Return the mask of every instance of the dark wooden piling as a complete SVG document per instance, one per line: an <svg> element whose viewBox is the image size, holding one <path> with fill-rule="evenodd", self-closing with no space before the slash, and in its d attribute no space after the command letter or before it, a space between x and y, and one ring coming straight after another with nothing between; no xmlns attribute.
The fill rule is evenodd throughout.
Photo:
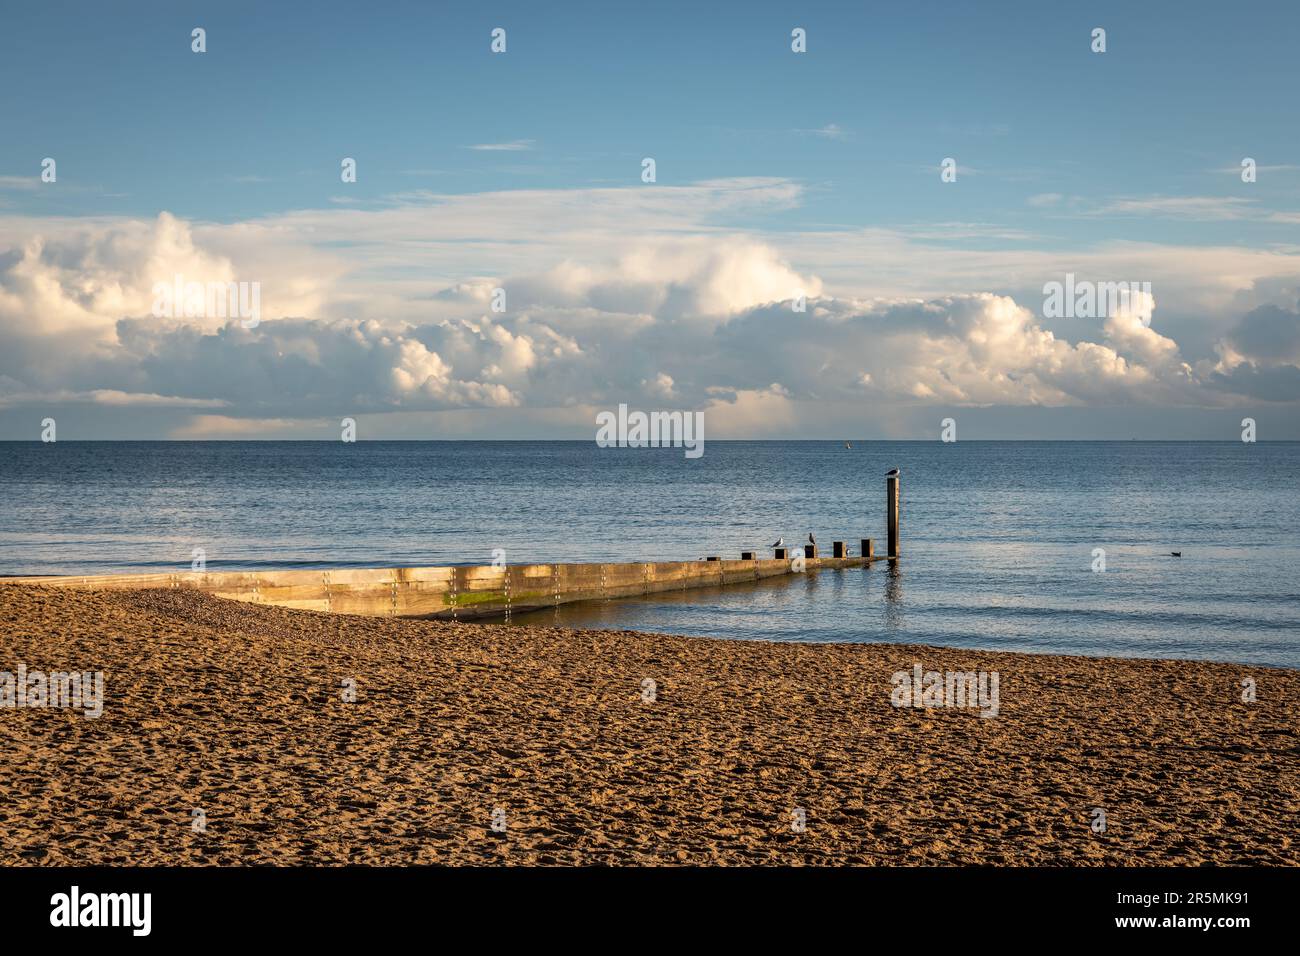
<svg viewBox="0 0 1300 956"><path fill-rule="evenodd" d="M886 496L888 543L887 558L896 560L899 556L899 508L900 475L891 475L886 478Z"/></svg>
<svg viewBox="0 0 1300 956"><path fill-rule="evenodd" d="M783 547L774 549L774 559L779 560L786 560L788 557L788 549Z"/></svg>
<svg viewBox="0 0 1300 956"><path fill-rule="evenodd" d="M756 553L752 551L742 551L741 554L741 561L749 561L756 560Z"/></svg>
<svg viewBox="0 0 1300 956"><path fill-rule="evenodd" d="M874 540L869 538L863 538L861 542L860 556L869 559L874 558Z"/></svg>
<svg viewBox="0 0 1300 956"><path fill-rule="evenodd" d="M847 557L846 543L843 541L835 541L832 543L833 547L833 557L839 559Z"/></svg>
<svg viewBox="0 0 1300 956"><path fill-rule="evenodd" d="M806 544L804 547L804 554L806 559L815 559L817 556L817 547L813 544Z"/></svg>

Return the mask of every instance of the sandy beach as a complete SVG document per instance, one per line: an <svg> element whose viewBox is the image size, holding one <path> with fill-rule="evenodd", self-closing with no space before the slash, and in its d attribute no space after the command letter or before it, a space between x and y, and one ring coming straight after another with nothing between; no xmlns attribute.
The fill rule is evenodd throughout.
<svg viewBox="0 0 1300 956"><path fill-rule="evenodd" d="M7 864L908 864L1095 865L1300 864L1300 671L1212 663L1041 656L896 645L812 645L332 615L228 602L190 591L86 592L0 585L0 670L103 671L104 711L96 720L68 708L0 708L0 862ZM1000 701L995 718L970 708L895 708L891 703L891 674L923 669L998 672ZM1241 701L1245 678L1256 681L1256 702ZM1095 808L1105 810L1106 832L1094 832Z"/></svg>

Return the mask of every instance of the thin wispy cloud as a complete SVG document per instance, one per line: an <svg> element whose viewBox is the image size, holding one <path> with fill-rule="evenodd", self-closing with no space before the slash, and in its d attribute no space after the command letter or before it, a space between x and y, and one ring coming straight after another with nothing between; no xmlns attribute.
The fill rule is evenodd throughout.
<svg viewBox="0 0 1300 956"><path fill-rule="evenodd" d="M1150 197L1127 197L1110 200L1095 208L1084 212L1087 216L1113 216L1172 219L1203 222L1248 221L1277 224L1290 224L1300 222L1300 211L1270 209L1251 198L1227 196L1190 196L1184 197L1154 196Z"/></svg>
<svg viewBox="0 0 1300 956"><path fill-rule="evenodd" d="M941 124L939 128L940 132L947 136L966 137L999 137L1008 135L1011 131L1010 125L1005 123L975 123L973 124Z"/></svg>
<svg viewBox="0 0 1300 956"><path fill-rule="evenodd" d="M513 152L530 151L534 149L536 141L532 139L520 139L507 142L478 144L471 145L464 148L479 151L490 151Z"/></svg>
<svg viewBox="0 0 1300 956"><path fill-rule="evenodd" d="M1063 194L1059 193L1040 193L1029 197L1026 201L1028 205L1037 208L1047 208L1058 206L1065 198Z"/></svg>
<svg viewBox="0 0 1300 956"><path fill-rule="evenodd" d="M912 239L942 241L952 241L972 239L988 240L993 239L1016 242L1030 241L1038 238L1035 233L1028 230L1012 228L1002 224L994 223L964 222L941 222L910 225L899 227L899 232Z"/></svg>
<svg viewBox="0 0 1300 956"><path fill-rule="evenodd" d="M1273 164L1267 165L1257 164L1255 168L1256 173L1282 173L1300 170L1300 165L1292 164ZM1207 170L1207 172L1240 177L1243 167L1239 164L1220 167Z"/></svg>
<svg viewBox="0 0 1300 956"><path fill-rule="evenodd" d="M829 123L821 127L812 129L795 129L794 132L799 135L810 136L831 140L842 140L848 138L849 134L847 130L835 123Z"/></svg>
<svg viewBox="0 0 1300 956"><path fill-rule="evenodd" d="M0 190L35 190L40 184L40 180L38 176L22 176L4 175L0 177Z"/></svg>
<svg viewBox="0 0 1300 956"><path fill-rule="evenodd" d="M58 389L45 392L0 392L0 407L10 407L43 403L66 404L85 404L114 406L177 408L219 408L228 406L230 402L223 399L197 398L159 395L152 393L130 392L114 389L95 389L81 392L64 389Z"/></svg>
<svg viewBox="0 0 1300 956"><path fill-rule="evenodd" d="M931 164L924 164L913 166L914 170L922 171L928 174L937 174L943 171L943 166L937 163ZM980 175L981 169L960 164L957 164L954 168L956 172L959 176Z"/></svg>

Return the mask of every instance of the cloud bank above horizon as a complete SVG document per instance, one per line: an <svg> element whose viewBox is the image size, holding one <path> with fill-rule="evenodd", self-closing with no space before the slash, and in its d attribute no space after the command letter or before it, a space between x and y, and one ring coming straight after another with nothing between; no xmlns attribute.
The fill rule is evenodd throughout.
<svg viewBox="0 0 1300 956"><path fill-rule="evenodd" d="M341 417L358 418L361 437L590 437L596 410L617 407L703 409L710 437L934 437L942 411L969 410L993 437L1014 437L1014 427L997 427L997 410L1119 408L1155 424L1171 410L1238 412L1278 422L1260 437L1294 437L1300 382L1300 250L1118 243L1059 251L1009 238L956 249L935 228L771 230L744 225L748 218L799 207L805 187L781 178L739 178L682 185L444 194L422 191L229 223L190 221L162 212L156 217L0 217L0 438L35 438L45 415L60 420L61 437L195 438L336 437ZM1155 307L1150 325L1124 311L1091 319L1044 319L1042 285L1069 272L1094 280L1150 280ZM236 318L155 314L157 283L258 283L262 321L248 329ZM493 311L494 289L504 289L504 312Z"/></svg>

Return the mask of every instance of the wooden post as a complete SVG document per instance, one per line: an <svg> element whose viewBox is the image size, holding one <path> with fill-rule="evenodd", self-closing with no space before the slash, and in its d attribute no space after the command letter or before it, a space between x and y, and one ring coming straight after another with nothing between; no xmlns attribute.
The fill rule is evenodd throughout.
<svg viewBox="0 0 1300 956"><path fill-rule="evenodd" d="M806 559L813 559L817 557L817 550L815 545L811 544L806 544L804 547L804 554Z"/></svg>
<svg viewBox="0 0 1300 956"><path fill-rule="evenodd" d="M774 558L777 560L786 560L788 556L788 549L783 547L774 549Z"/></svg>
<svg viewBox="0 0 1300 956"><path fill-rule="evenodd" d="M750 561L755 560L755 552L749 551L745 551L741 553L741 561Z"/></svg>
<svg viewBox="0 0 1300 956"><path fill-rule="evenodd" d="M899 497L900 475L887 476L886 487L887 526L888 544L887 557L896 560L899 556Z"/></svg>
<svg viewBox="0 0 1300 956"><path fill-rule="evenodd" d="M721 560L719 556L710 556L705 560L712 562Z"/></svg>
<svg viewBox="0 0 1300 956"><path fill-rule="evenodd" d="M837 559L842 559L847 557L847 553L846 546L844 541L833 541L833 557Z"/></svg>
<svg viewBox="0 0 1300 956"><path fill-rule="evenodd" d="M874 544L873 539L867 538L861 540L861 557L869 559L874 558Z"/></svg>

